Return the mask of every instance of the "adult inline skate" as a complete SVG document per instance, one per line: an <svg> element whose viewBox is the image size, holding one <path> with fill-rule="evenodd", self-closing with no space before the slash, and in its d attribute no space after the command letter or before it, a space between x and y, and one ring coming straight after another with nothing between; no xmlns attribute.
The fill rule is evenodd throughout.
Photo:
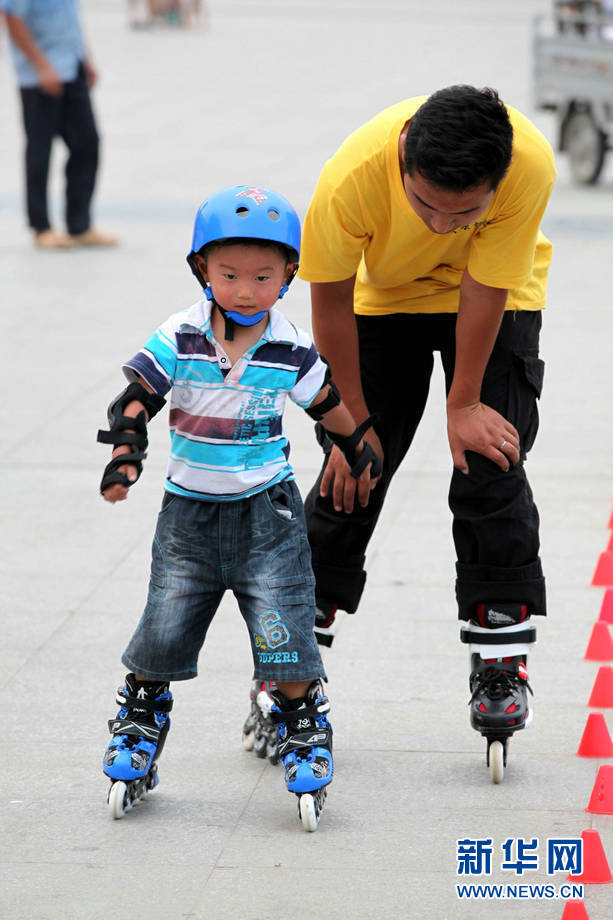
<svg viewBox="0 0 613 920"><path fill-rule="evenodd" d="M285 783L288 790L298 796L298 814L305 830L311 832L316 830L327 795L327 788L333 777L332 740L332 728L327 717L330 707L328 698L324 695L322 682L317 680L312 682L302 700L287 700L278 689L271 692L272 702L271 715L277 725L279 758L283 761Z"/></svg>
<svg viewBox="0 0 613 920"><path fill-rule="evenodd" d="M272 765L277 764L279 759L277 743L277 727L270 714L272 703L270 693L276 686L274 681L253 680L251 685L250 694L250 711L243 726L242 737L243 748L247 751L254 751L258 757L263 758L267 757Z"/></svg>
<svg viewBox="0 0 613 920"><path fill-rule="evenodd" d="M321 646L327 647L331 647L335 637L334 629L336 616L339 608L337 604L330 602L318 599L316 609L314 632L317 643Z"/></svg>
<svg viewBox="0 0 613 920"><path fill-rule="evenodd" d="M112 817L118 819L139 802L145 793L155 788L158 784L157 761L162 751L170 725L170 713L174 701L167 682L142 682L137 680L133 674L127 674L124 687L118 688L116 700L120 707L117 717L109 721L109 730L113 736L103 758L103 770L111 780L108 798L108 805Z"/></svg>
<svg viewBox="0 0 613 920"><path fill-rule="evenodd" d="M516 731L529 727L534 716L528 704L528 692L532 695L526 664L526 654L536 640L536 629L528 621L527 609L524 605L508 603L477 604L477 619L462 627L461 640L470 645L471 659L470 687L471 697L469 701L471 725L485 737L487 742L486 761L493 783L502 782L507 762L509 740Z"/></svg>

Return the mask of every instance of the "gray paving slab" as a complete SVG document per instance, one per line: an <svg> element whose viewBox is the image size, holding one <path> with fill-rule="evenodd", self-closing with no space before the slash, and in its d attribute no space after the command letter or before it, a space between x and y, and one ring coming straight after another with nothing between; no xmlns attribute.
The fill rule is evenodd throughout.
<svg viewBox="0 0 613 920"><path fill-rule="evenodd" d="M443 376L437 367L423 424L394 485L368 556L369 580L360 614L340 620L336 645L326 656L336 735L336 775L318 833L303 834L278 770L243 751L240 742L250 671L250 652L233 598L225 597L201 655L199 680L176 685L173 729L160 766L161 787L123 821L109 820L100 762L115 688L124 674L118 659L142 607L168 442L163 423L152 427L146 471L126 505L110 509L96 495L104 456L94 436L121 381L119 366L169 313L193 302L198 293L184 263L194 210L206 193L242 181L277 187L304 213L321 164L351 130L392 101L457 81L494 86L554 140L552 117L532 110L530 18L549 7L547 0L433 0L428 5L414 0L209 0L209 30L132 32L123 0L82 0L85 22L102 78L95 99L105 144L96 204L98 224L121 235L121 246L110 252L41 253L33 250L23 216L20 118L5 41L0 52L0 286L4 398L0 403L2 498L2 809L0 915L5 920L100 920L118 912L161 920L311 920L315 918L477 920L522 915L529 920L560 920L561 899L458 901L457 840L491 838L496 849L492 875L477 881L563 884L565 875L547 876L543 865L521 878L501 871L500 845L509 838L539 838L542 858L547 837L577 837L585 828L597 829L613 867L613 817L585 813L600 761L576 756L598 665L582 659L603 593L589 584L600 552L606 547L612 499L613 175L610 163L598 188L573 187L564 158L545 226L555 248L542 340L547 369L539 438L527 465L542 517L543 559L548 579L550 618L541 624L531 667L536 714L533 728L514 739L504 784L492 786L484 762L484 742L467 724L467 653L458 641L453 598L453 551L446 497L451 462L445 441ZM309 418L290 406L287 418L299 486L306 492L320 464ZM609 920L613 886L589 885L584 894L590 920ZM299 324L309 327L308 287L297 280L285 305ZM52 186L57 217L63 155L55 152Z"/></svg>

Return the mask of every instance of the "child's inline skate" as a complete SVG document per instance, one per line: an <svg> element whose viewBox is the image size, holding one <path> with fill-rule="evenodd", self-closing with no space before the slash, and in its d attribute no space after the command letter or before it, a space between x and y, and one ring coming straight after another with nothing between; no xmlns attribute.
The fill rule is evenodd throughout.
<svg viewBox="0 0 613 920"><path fill-rule="evenodd" d="M272 765L277 764L279 759L277 741L277 727L270 714L272 703L270 693L276 686L275 682L254 680L251 685L250 696L250 711L243 727L242 739L244 749L248 751L254 750L256 755L261 758L267 757Z"/></svg>
<svg viewBox="0 0 613 920"><path fill-rule="evenodd" d="M107 800L111 816L117 819L141 800L142 796L158 784L157 761L163 748L170 725L170 713L174 701L167 682L142 682L137 680L133 674L127 674L124 687L117 688L117 702L121 707L116 718L109 721L109 729L113 737L103 757L103 771L112 780Z"/></svg>
<svg viewBox="0 0 613 920"><path fill-rule="evenodd" d="M470 688L471 692L470 707L471 725L487 739L486 761L493 783L502 782L507 761L509 739L516 731L529 727L534 716L528 705L528 692L532 694L526 666L526 654L536 640L536 629L528 621L527 611L524 605L508 603L477 604L477 621L471 620L461 631L461 640L470 644L471 660Z"/></svg>
<svg viewBox="0 0 613 920"><path fill-rule="evenodd" d="M327 717L330 708L328 698L324 695L321 680L316 680L311 684L302 700L287 700L278 689L271 692L273 703L271 715L277 725L279 758L283 761L285 782L288 790L297 795L299 817L305 829L311 832L316 830L327 793L327 787L333 777L332 740L332 728Z"/></svg>

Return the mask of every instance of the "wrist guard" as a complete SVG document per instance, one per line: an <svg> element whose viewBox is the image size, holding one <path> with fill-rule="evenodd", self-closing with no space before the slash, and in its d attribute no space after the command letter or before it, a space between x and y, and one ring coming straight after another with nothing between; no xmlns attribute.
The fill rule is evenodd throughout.
<svg viewBox="0 0 613 920"><path fill-rule="evenodd" d="M340 394L332 379L331 371L328 363L324 357L320 356L321 360L326 364L326 370L325 377L319 392L327 385L329 385L329 392L325 399L315 406L310 406L305 409L308 415L316 421L320 422L325 414L340 404L341 400Z"/></svg>
<svg viewBox="0 0 613 920"><path fill-rule="evenodd" d="M107 414L110 431L98 430L97 442L111 444L115 447L127 444L130 448L129 452L114 457L105 468L100 486L101 493L113 484L118 483L126 487L133 485L124 473L117 469L124 464L131 464L136 468L138 480L142 471L142 461L147 457L146 450L148 445L147 432L147 416L152 419L167 401L156 393L151 393L139 383L133 382L126 387L109 406ZM125 407L135 399L144 405L146 411L140 411L135 418L124 415Z"/></svg>
<svg viewBox="0 0 613 920"><path fill-rule="evenodd" d="M357 479L369 463L372 463L370 476L373 478L381 474L382 468L379 458L369 443L365 441L363 449L361 454L357 455L357 446L362 439L364 433L373 424L374 416L370 416L360 424L350 436L343 436L326 429L326 436L339 447L349 465L351 475Z"/></svg>

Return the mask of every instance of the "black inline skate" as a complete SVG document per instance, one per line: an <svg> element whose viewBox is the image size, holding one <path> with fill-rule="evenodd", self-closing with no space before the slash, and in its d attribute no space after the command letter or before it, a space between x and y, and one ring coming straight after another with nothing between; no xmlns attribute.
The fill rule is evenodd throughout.
<svg viewBox="0 0 613 920"><path fill-rule="evenodd" d="M316 830L327 795L327 788L333 777L332 740L332 728L327 717L330 707L328 698L324 695L321 680L316 680L309 687L303 700L287 700L278 689L271 692L273 703L271 715L277 725L279 754L284 766L284 777L287 789L298 797L298 814L304 828L310 832Z"/></svg>
<svg viewBox="0 0 613 920"><path fill-rule="evenodd" d="M254 751L258 757L263 758L267 757L271 764L276 765L279 759L277 743L277 727L270 714L272 703L270 693L276 686L275 682L253 680L250 691L250 712L243 726L242 739L244 749L248 751Z"/></svg>
<svg viewBox="0 0 613 920"><path fill-rule="evenodd" d="M170 725L170 713L174 701L167 682L139 682L133 674L127 674L124 687L118 688L117 699L120 709L116 718L109 721L109 729L113 737L103 757L103 771L112 780L107 799L111 817L118 819L139 802L145 793L155 788L158 784L157 761L162 751Z"/></svg>
<svg viewBox="0 0 613 920"><path fill-rule="evenodd" d="M331 647L335 637L334 630L335 621L338 610L338 605L318 599L317 603L314 630L315 637L318 644L325 647Z"/></svg>
<svg viewBox="0 0 613 920"><path fill-rule="evenodd" d="M493 783L502 782L507 762L509 740L515 732L528 727L532 723L533 714L528 704L528 693L532 694L526 666L526 655L536 638L536 629L528 621L527 611L525 605L492 603L477 605L477 619L462 627L461 640L470 644L471 658L471 671L469 680L471 695L469 703L471 724L487 740L486 761Z"/></svg>

